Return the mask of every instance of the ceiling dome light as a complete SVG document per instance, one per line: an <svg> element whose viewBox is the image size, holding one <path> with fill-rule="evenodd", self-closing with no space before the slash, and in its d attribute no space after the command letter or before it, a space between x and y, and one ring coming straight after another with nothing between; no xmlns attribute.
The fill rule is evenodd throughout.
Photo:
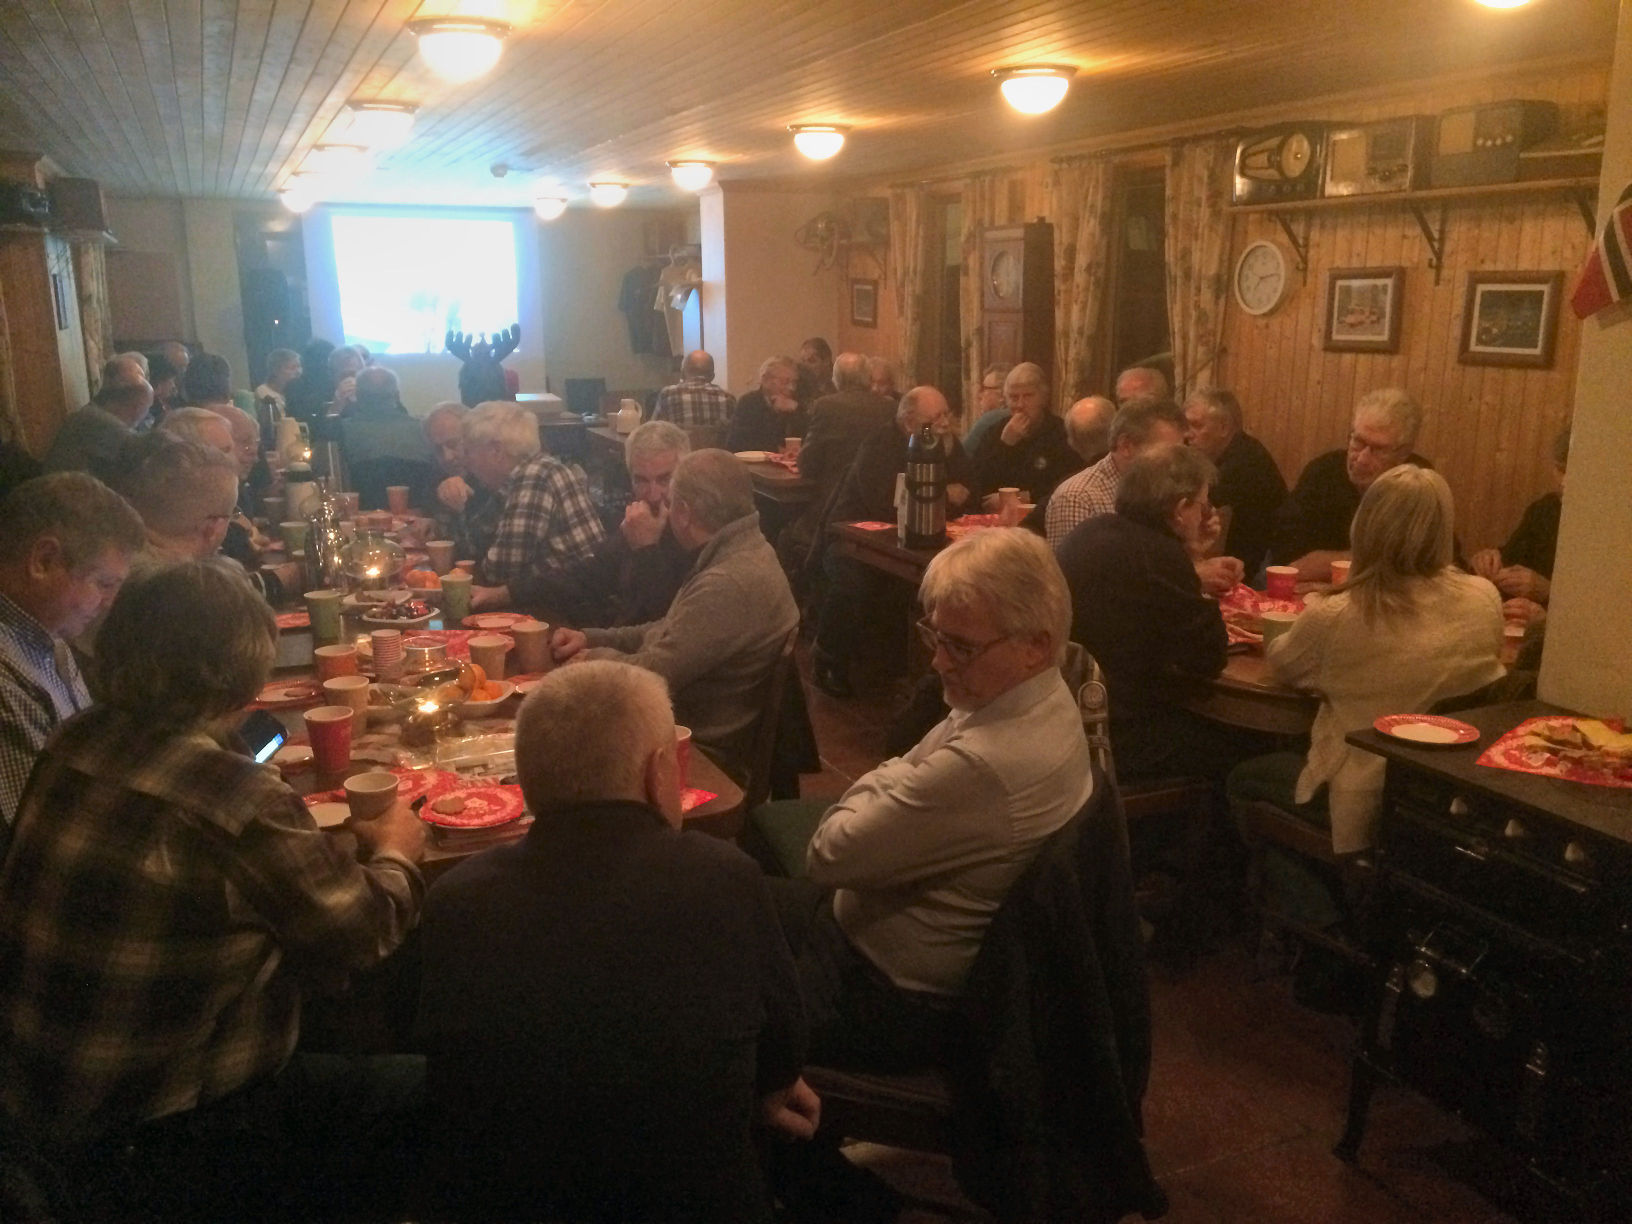
<svg viewBox="0 0 1632 1224"><path fill-rule="evenodd" d="M298 215L307 212L317 201L317 192L316 185L311 176L299 173L292 175L278 194L281 203L289 211Z"/></svg>
<svg viewBox="0 0 1632 1224"><path fill-rule="evenodd" d="M999 80L1002 93L1012 108L1026 114L1039 114L1053 109L1064 98L1076 69L1070 66L1038 65L993 70L992 75Z"/></svg>
<svg viewBox="0 0 1632 1224"><path fill-rule="evenodd" d="M714 169L711 162L697 160L679 160L667 162L674 182L683 189L692 192L700 192L713 181Z"/></svg>
<svg viewBox="0 0 1632 1224"><path fill-rule="evenodd" d="M354 101L346 105L349 119L346 134L350 141L374 149L396 148L406 143L411 133L417 109L413 104L375 101Z"/></svg>
<svg viewBox="0 0 1632 1224"><path fill-rule="evenodd" d="M618 182L601 181L589 183L591 201L600 208L612 208L622 203L628 194L628 185Z"/></svg>
<svg viewBox="0 0 1632 1224"><path fill-rule="evenodd" d="M444 80L454 83L469 82L489 72L496 64L502 52L504 39L511 30L507 23L484 18L449 16L410 21L407 26L418 39L419 50L433 71Z"/></svg>
<svg viewBox="0 0 1632 1224"><path fill-rule="evenodd" d="M537 216L544 221L552 221L558 219L565 211L569 202L567 198L556 195L539 195L533 199L533 208Z"/></svg>
<svg viewBox="0 0 1632 1224"><path fill-rule="evenodd" d="M850 130L847 126L823 124L789 124L796 148L806 157L813 160L826 160L837 154L845 144L845 134Z"/></svg>
<svg viewBox="0 0 1632 1224"><path fill-rule="evenodd" d="M361 175L371 167L370 149L358 144L324 144L314 145L302 160L300 168L302 174L322 176L326 178L349 178Z"/></svg>

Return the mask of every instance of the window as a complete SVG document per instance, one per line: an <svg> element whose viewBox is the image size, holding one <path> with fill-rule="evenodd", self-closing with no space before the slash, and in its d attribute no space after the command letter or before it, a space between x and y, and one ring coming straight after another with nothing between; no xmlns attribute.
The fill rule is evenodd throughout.
<svg viewBox="0 0 1632 1224"><path fill-rule="evenodd" d="M1113 205L1112 279L1109 304L1109 370L1112 378L1123 369L1136 364L1170 365L1171 350L1165 274L1165 169L1157 166L1122 169L1118 174Z"/></svg>

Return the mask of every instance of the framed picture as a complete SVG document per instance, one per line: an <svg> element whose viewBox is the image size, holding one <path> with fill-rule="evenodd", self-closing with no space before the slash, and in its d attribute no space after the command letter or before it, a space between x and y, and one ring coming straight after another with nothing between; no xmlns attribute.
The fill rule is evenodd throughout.
<svg viewBox="0 0 1632 1224"><path fill-rule="evenodd" d="M1399 350L1404 268L1332 269L1329 274L1327 319L1323 346L1326 351L1393 353Z"/></svg>
<svg viewBox="0 0 1632 1224"><path fill-rule="evenodd" d="M851 324L855 326L874 328L878 322L878 280L853 278L850 281L850 304Z"/></svg>
<svg viewBox="0 0 1632 1224"><path fill-rule="evenodd" d="M1462 364L1543 368L1552 366L1557 316L1564 277L1563 271L1498 273L1470 272L1468 276L1459 357Z"/></svg>

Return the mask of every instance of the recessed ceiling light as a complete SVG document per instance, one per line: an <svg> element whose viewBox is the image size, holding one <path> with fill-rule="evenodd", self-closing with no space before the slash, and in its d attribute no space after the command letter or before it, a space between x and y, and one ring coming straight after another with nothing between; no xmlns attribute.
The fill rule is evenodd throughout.
<svg viewBox="0 0 1632 1224"><path fill-rule="evenodd" d="M534 198L533 207L536 214L541 220L552 221L559 218L567 208L569 201L564 197L556 195L540 195Z"/></svg>
<svg viewBox="0 0 1632 1224"><path fill-rule="evenodd" d="M290 177L278 194L281 203L289 211L296 214L301 214L309 210L317 200L317 187L312 175L297 173Z"/></svg>
<svg viewBox="0 0 1632 1224"><path fill-rule="evenodd" d="M823 124L789 124L796 148L806 157L813 160L826 160L837 154L845 143L845 134L850 130L848 126Z"/></svg>
<svg viewBox="0 0 1632 1224"><path fill-rule="evenodd" d="M713 178L714 170L712 162L698 160L679 160L668 162L672 177L676 184L686 191L699 192L709 185Z"/></svg>
<svg viewBox="0 0 1632 1224"><path fill-rule="evenodd" d="M419 50L435 73L449 82L461 83L476 79L493 69L502 52L504 39L511 30L508 24L487 18L449 16L409 21L408 27L418 40Z"/></svg>
<svg viewBox="0 0 1632 1224"><path fill-rule="evenodd" d="M615 207L624 201L628 192L628 186L620 182L606 181L589 183L591 201L596 205L603 208Z"/></svg>
<svg viewBox="0 0 1632 1224"><path fill-rule="evenodd" d="M346 107L349 119L345 135L353 142L376 149L398 148L409 139L418 107L407 103L375 101L352 101Z"/></svg>
<svg viewBox="0 0 1632 1224"><path fill-rule="evenodd" d="M1076 69L1070 66L1050 65L1037 65L1006 68L993 70L992 75L999 80L1002 93L1012 108L1027 114L1038 114L1053 109L1064 98Z"/></svg>
<svg viewBox="0 0 1632 1224"><path fill-rule="evenodd" d="M302 160L300 168L301 173L334 178L354 177L367 171L371 163L369 148L356 144L332 144L324 143L313 146Z"/></svg>

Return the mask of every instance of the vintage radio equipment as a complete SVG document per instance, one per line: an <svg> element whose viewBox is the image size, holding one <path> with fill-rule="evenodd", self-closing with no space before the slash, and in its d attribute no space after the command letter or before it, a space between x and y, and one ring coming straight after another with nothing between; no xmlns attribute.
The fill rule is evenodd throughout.
<svg viewBox="0 0 1632 1224"><path fill-rule="evenodd" d="M1411 116L1352 126L1334 127L1327 133L1324 156L1322 196L1335 197L1406 191L1425 186L1426 166L1433 128L1431 117Z"/></svg>
<svg viewBox="0 0 1632 1224"><path fill-rule="evenodd" d="M1328 125L1314 122L1298 122L1278 125L1248 135L1239 142L1236 153L1232 201L1236 204L1255 204L1315 198L1319 194L1323 145Z"/></svg>
<svg viewBox="0 0 1632 1224"><path fill-rule="evenodd" d="M105 233L109 228L104 197L100 184L94 179L62 177L52 180L48 187L51 204L51 222L54 228L74 232L88 232Z"/></svg>
<svg viewBox="0 0 1632 1224"><path fill-rule="evenodd" d="M1431 185L1435 188L1511 182L1519 179L1520 152L1549 138L1557 127L1559 115L1556 103L1528 100L1515 100L1458 108L1444 112L1439 116L1430 173Z"/></svg>

